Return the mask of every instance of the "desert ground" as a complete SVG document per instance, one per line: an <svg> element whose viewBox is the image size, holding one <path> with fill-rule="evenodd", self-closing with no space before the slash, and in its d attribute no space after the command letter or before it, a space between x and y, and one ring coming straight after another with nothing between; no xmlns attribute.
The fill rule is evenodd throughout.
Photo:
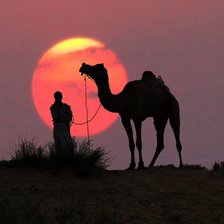
<svg viewBox="0 0 224 224"><path fill-rule="evenodd" d="M172 166L166 166L162 167L156 167L140 171L97 170L89 177L78 177L72 168L59 168L56 170L41 168L0 167L0 223L5 224L18 223L22 224L30 223L35 224L39 223L62 224L76 223L89 224L99 224L103 223L108 224L165 224L175 223L188 224L211 224L224 223L224 173L207 170L192 168L184 168L180 169Z"/></svg>

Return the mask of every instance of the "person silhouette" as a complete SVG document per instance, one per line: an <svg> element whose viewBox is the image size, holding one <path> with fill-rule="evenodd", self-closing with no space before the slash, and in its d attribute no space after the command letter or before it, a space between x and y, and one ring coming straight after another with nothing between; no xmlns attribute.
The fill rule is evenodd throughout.
<svg viewBox="0 0 224 224"><path fill-rule="evenodd" d="M70 158L72 151L73 147L73 141L70 132L70 124L72 120L73 116L73 114L70 105L67 104L62 102L63 95L60 91L56 91L54 94L54 98L55 100L54 104L52 104L50 108L51 114L53 121L53 136L55 144L55 151L57 159L62 160L67 159L65 158Z"/></svg>

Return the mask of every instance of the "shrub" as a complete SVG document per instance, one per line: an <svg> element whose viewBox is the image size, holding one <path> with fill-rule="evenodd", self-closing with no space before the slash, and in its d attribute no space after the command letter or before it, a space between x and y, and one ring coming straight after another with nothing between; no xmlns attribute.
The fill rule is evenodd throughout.
<svg viewBox="0 0 224 224"><path fill-rule="evenodd" d="M19 137L19 141L15 146L15 150L14 155L11 156L11 161L17 164L26 165L38 165L43 162L46 158L46 154L43 148L39 146L37 146L37 140L34 138L33 138L29 140L22 136L23 137Z"/></svg>
<svg viewBox="0 0 224 224"><path fill-rule="evenodd" d="M216 172L217 171L224 171L224 161L220 161L222 162L215 162L213 166L212 170Z"/></svg>
<svg viewBox="0 0 224 224"><path fill-rule="evenodd" d="M73 146L72 153L67 157L57 158L55 149L55 145L53 141L49 141L43 146L37 146L37 142L36 138L28 139L24 137L19 137L19 142L15 146L15 151L11 158L11 162L16 165L29 166L39 166L44 164L48 166L53 164L57 166L70 165L76 169L78 176L88 176L94 172L95 168L107 169L108 165L111 160L109 157L109 153L105 151L104 147L94 147L92 140L90 141L84 140L80 143L73 137Z"/></svg>
<svg viewBox="0 0 224 224"><path fill-rule="evenodd" d="M108 154L104 149L103 147L98 147L94 148L92 141L89 141L85 140L78 144L76 142L74 149L73 165L74 165L76 169L79 176L86 176L91 175L95 168L100 168L105 169L107 168L109 164L108 164L111 160L108 155Z"/></svg>
<svg viewBox="0 0 224 224"><path fill-rule="evenodd" d="M44 148L46 152L46 158L49 160L54 160L56 158L55 147L54 141L48 141L44 146Z"/></svg>

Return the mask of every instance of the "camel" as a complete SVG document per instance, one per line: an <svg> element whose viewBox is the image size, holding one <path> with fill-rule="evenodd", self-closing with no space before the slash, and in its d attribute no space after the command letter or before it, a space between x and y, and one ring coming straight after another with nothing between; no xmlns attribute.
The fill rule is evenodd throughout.
<svg viewBox="0 0 224 224"><path fill-rule="evenodd" d="M135 158L135 146L131 121L132 120L134 124L136 132L136 145L138 150L139 160L137 169L145 169L142 154L142 135L141 131L142 123L147 117L152 117L154 120L154 124L157 134L156 133L157 141L157 146L154 155L150 164L148 167L154 166L156 160L164 147L164 132L168 119L173 130L176 142L176 146L179 156L179 167L183 166L181 153L182 147L180 140L180 124L179 105L177 100L171 93L168 88L163 82L162 79L157 78L151 71L145 71L142 75L142 79L131 81L127 83L122 91L119 94L113 95L110 89L107 71L103 64L90 65L83 63L79 71L82 75L84 74L94 81L98 89L98 96L103 107L110 112L119 113L123 125L128 137L131 156L131 160L128 169L133 171L136 167Z"/></svg>

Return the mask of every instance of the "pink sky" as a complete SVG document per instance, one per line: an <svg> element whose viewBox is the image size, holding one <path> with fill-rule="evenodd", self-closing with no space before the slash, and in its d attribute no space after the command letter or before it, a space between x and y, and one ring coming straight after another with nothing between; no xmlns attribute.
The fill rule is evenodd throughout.
<svg viewBox="0 0 224 224"><path fill-rule="evenodd" d="M0 158L7 158L17 140L19 135L25 135L37 138L40 144L52 138L52 132L40 119L34 107L31 92L32 75L39 59L46 50L62 39L80 36L95 38L103 42L118 55L120 60L126 68L129 80L138 79L144 70L151 70L155 73L161 75L179 101L181 108L181 137L183 145L183 158L185 163L194 163L210 166L216 161L224 160L223 122L224 108L224 93L223 89L224 81L224 30L223 26L224 16L223 10L224 4L223 0L171 0L167 1L159 0L150 0L132 1L128 0L116 1L90 1L56 0L34 1L26 0L14 1L1 1L0 14L0 43L1 55L0 62L1 76L0 89L1 103L0 107L2 124L0 129L1 137ZM114 125L103 133L92 137L95 145L103 146L115 156L111 168L122 169L128 167L130 156L127 138L119 119ZM143 152L145 164L149 164L155 149L155 134L152 119L148 119L143 125ZM157 165L171 163L178 164L178 157L172 132L168 125L165 134L165 148L157 161Z"/></svg>

